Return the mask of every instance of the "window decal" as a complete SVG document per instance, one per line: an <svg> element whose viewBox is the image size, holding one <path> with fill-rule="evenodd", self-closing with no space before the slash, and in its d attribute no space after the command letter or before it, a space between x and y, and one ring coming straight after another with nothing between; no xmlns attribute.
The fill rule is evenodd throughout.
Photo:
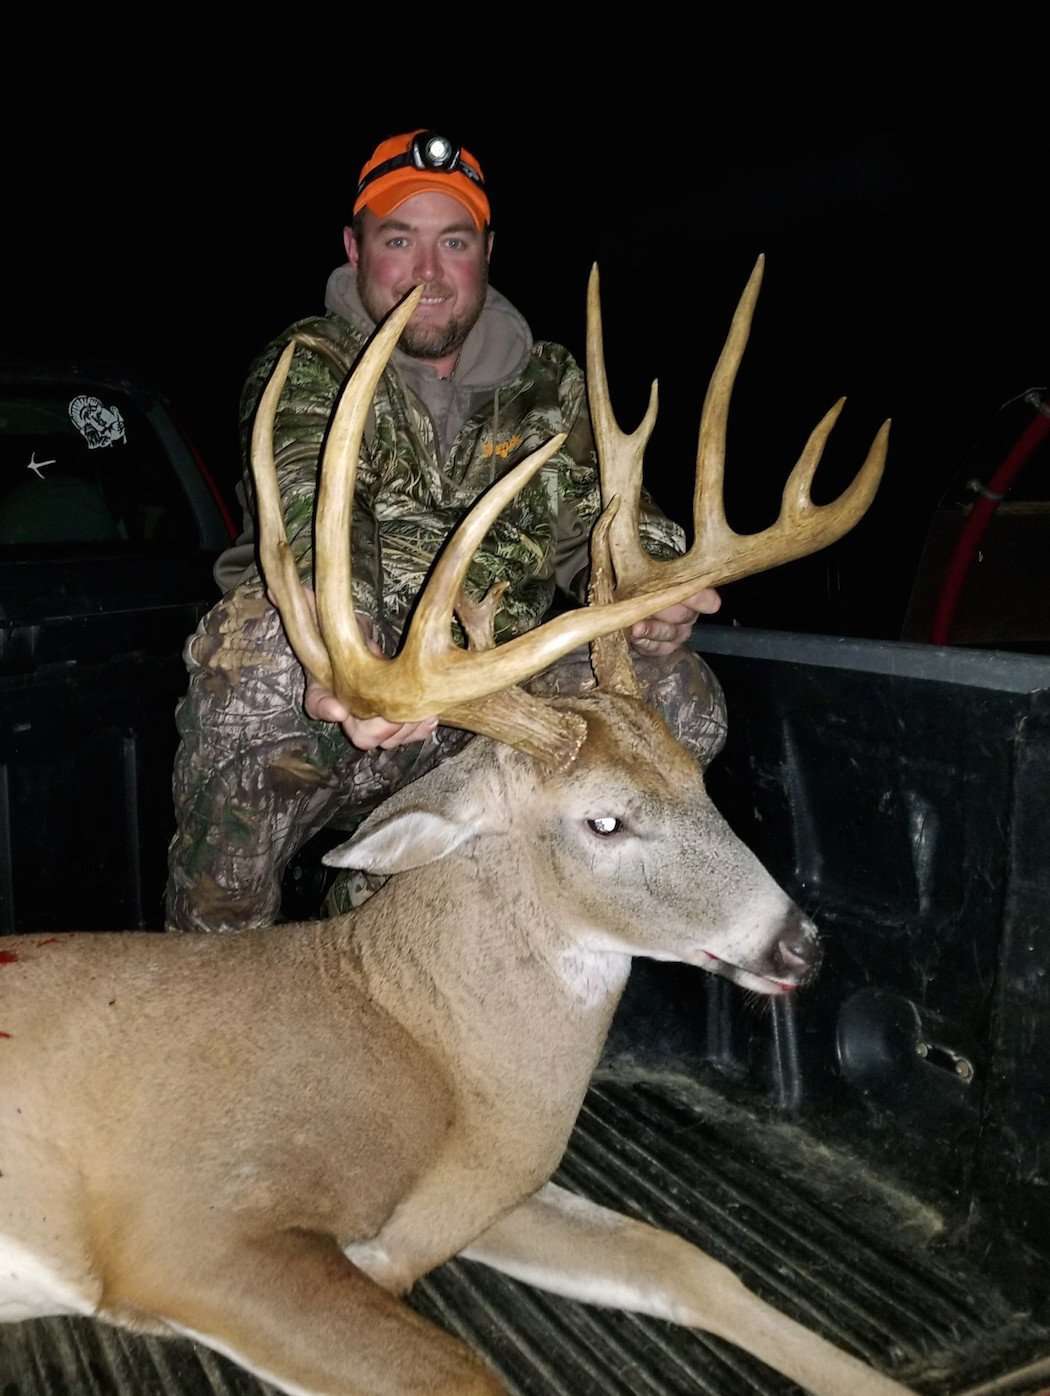
<svg viewBox="0 0 1050 1396"><path fill-rule="evenodd" d="M31 459L26 468L33 472L39 480L44 480L45 478L42 472L44 467L56 464L58 462L54 459L46 460L38 462L35 459L35 449L31 453Z"/></svg>
<svg viewBox="0 0 1050 1396"><path fill-rule="evenodd" d="M119 442L126 442L125 424L117 407L106 407L99 398L83 395L73 399L69 406L69 415L74 425L87 443L89 449L104 448Z"/></svg>

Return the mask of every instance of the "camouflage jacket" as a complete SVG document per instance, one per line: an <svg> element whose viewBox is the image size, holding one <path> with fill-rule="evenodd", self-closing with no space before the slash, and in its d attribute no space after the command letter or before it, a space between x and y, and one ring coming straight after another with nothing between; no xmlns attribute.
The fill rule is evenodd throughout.
<svg viewBox="0 0 1050 1396"><path fill-rule="evenodd" d="M449 390L455 398L450 420L427 407L438 386L431 370L397 351L382 377L374 399L359 463L352 530L355 608L376 620L380 634L397 635L443 541L475 500L495 479L562 430L569 434L563 447L504 511L479 548L467 577L468 590L479 598L495 579L510 580L495 627L500 642L535 626L549 610L556 585L577 598L586 573L588 536L599 511L598 476L582 371L564 346L534 342L519 313L490 287L484 311L463 348ZM297 346L275 422L275 456L288 538L304 581L312 581L313 523L319 452L334 403L373 326L361 308L344 267L329 281L328 315L299 321L268 347L253 366L243 394L241 419L245 453L258 399L280 351L293 338ZM641 527L647 548L660 558L682 551L682 531L646 501ZM258 573L252 564L241 585L258 588ZM219 562L220 584L230 581L229 566ZM465 363L467 383L455 384Z"/></svg>

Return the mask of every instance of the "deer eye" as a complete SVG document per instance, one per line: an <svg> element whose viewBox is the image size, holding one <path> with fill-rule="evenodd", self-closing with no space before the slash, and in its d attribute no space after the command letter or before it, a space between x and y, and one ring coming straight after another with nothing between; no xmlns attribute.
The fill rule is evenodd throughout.
<svg viewBox="0 0 1050 1396"><path fill-rule="evenodd" d="M623 828L622 820L609 816L587 820L588 827L596 834L603 837L608 837L617 833Z"/></svg>

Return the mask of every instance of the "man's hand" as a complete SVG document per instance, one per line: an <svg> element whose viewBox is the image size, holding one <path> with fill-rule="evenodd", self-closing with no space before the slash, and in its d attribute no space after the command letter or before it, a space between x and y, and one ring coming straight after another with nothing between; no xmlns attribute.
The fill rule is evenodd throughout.
<svg viewBox="0 0 1050 1396"><path fill-rule="evenodd" d="M316 720L338 723L352 744L360 750L371 750L377 747L390 749L414 742L421 742L432 733L438 724L437 716L410 723L400 723L380 717L365 719L356 718L331 690L316 681L310 680L307 685L303 704L308 715ZM371 619L362 613L357 613L357 621L371 653L381 656L383 652L374 635ZM316 601L312 589L304 586L304 590L316 615Z"/></svg>
<svg viewBox="0 0 1050 1396"><path fill-rule="evenodd" d="M316 682L309 682L304 699L307 713L313 718L340 724L351 743L360 750L370 750L376 747L390 749L414 742L424 741L437 727L437 717L431 717L412 723L399 723L380 717L361 719L355 718L331 690Z"/></svg>
<svg viewBox="0 0 1050 1396"><path fill-rule="evenodd" d="M714 614L720 608L721 599L717 591L708 588L697 592L682 602L658 611L648 618L633 625L630 631L630 644L641 654L650 656L670 654L688 640L699 614Z"/></svg>

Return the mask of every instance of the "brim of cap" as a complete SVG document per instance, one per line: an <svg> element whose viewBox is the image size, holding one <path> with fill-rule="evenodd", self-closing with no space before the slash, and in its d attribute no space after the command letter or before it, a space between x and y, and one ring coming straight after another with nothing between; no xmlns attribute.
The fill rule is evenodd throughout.
<svg viewBox="0 0 1050 1396"><path fill-rule="evenodd" d="M395 170L379 178L366 188L356 202L353 210L355 215L366 205L377 217L387 217L409 198L421 193L438 192L455 199L467 209L476 227L481 230L490 222L491 216L488 196L463 174L431 174L415 171Z"/></svg>

